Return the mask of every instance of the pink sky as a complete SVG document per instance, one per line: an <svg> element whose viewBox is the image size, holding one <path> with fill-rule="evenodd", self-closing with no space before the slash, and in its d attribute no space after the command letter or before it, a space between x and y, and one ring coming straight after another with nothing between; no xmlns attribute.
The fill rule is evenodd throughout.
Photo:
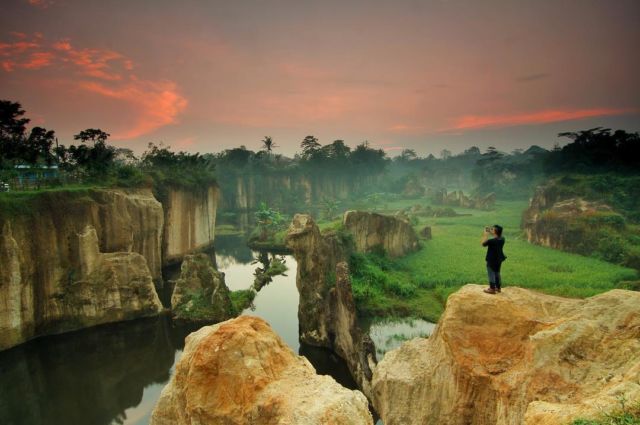
<svg viewBox="0 0 640 425"><path fill-rule="evenodd" d="M140 151L150 142L160 142L191 151L215 151L243 144L256 150L262 137L271 135L284 153L293 154L306 134L315 134L324 144L340 138L353 145L365 140L391 151L414 147L421 155L447 148L455 152L473 145L509 150L534 144L550 146L557 141L555 133L600 126L640 130L640 82L637 78L640 6L636 0L526 0L322 1L199 1L95 2L64 0L7 0L0 21L0 97L21 102L33 124L57 130L61 143L69 143L74 133L95 126L112 134L113 143Z"/></svg>

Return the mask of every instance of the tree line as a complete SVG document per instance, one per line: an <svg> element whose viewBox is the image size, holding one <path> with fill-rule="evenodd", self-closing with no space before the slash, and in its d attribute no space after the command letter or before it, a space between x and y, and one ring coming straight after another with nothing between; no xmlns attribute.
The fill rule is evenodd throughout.
<svg viewBox="0 0 640 425"><path fill-rule="evenodd" d="M405 149L395 158L389 158L384 150L373 148L366 140L352 148L340 139L324 145L313 135L306 136L300 143L300 151L291 158L275 152L278 146L269 135L260 140L260 148L254 151L242 146L213 153L174 152L167 146L150 143L147 150L138 159L130 149L113 147L108 142L110 135L100 129L85 129L74 135L74 142L68 145L58 143L54 130L36 126L27 132L29 121L20 103L0 99L0 181L15 174L17 164L38 167L57 165L62 172L79 177L82 181L133 186L139 185L170 184L194 187L241 174L300 173L310 177L327 175L360 178L385 175L384 181L375 190L400 193L412 181L427 186L468 188L477 194L496 192L509 196L527 195L535 183L554 174L571 172L578 173L610 172L621 173L636 173L640 164L640 139L639 134L599 127L577 132L560 133L558 137L570 139L569 143L549 150L536 146L507 153L490 146L485 152L473 146L456 155L444 149L438 159L433 155L419 157L413 149Z"/></svg>

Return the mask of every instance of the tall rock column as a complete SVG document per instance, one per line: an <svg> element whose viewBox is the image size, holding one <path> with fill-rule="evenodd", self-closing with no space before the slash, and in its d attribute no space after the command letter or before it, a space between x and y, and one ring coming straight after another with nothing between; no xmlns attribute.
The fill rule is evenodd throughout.
<svg viewBox="0 0 640 425"><path fill-rule="evenodd" d="M369 396L372 371L376 364L375 347L371 339L358 327L355 305L353 298L347 262L350 250L335 234L321 235L318 227L309 215L295 214L286 238L287 246L292 249L297 262L297 270L296 283L300 297L298 314L300 340L311 345L329 348L346 361L350 373L365 395Z"/></svg>

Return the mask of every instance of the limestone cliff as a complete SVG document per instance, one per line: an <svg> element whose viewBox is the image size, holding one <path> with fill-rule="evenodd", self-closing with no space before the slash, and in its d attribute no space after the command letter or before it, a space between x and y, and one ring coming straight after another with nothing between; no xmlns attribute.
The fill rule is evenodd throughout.
<svg viewBox="0 0 640 425"><path fill-rule="evenodd" d="M51 191L28 197L26 201L16 200L20 207L14 211L0 210L0 343L0 349L8 348L36 336L80 328L110 321L121 320L157 313L156 296L147 291L148 278L157 282L161 279L163 215L162 206L148 189L125 190L115 189L98 189L79 191ZM87 229L92 229L97 238L85 237ZM99 276L105 280L103 289L95 279Z"/></svg>
<svg viewBox="0 0 640 425"><path fill-rule="evenodd" d="M382 250L391 257L398 257L406 254L419 248L417 234L409 223L399 218L375 213L360 211L348 211L344 213L343 224L345 228L353 237L357 252L369 252L378 250Z"/></svg>
<svg viewBox="0 0 640 425"><path fill-rule="evenodd" d="M286 239L287 246L292 249L297 265L296 283L300 297L298 313L300 340L310 345L329 348L345 360L352 376L366 395L369 395L372 370L376 363L374 344L367 335L360 330L356 321L356 310L352 294L347 262L352 248L335 234L321 235L318 227L310 216L297 213L290 226Z"/></svg>
<svg viewBox="0 0 640 425"><path fill-rule="evenodd" d="M0 271L0 291L2 295L0 307L0 350L11 347L36 336L62 332L102 324L158 314L162 309L147 262L143 256L134 252L100 253L96 229L89 224L80 232L73 235L67 234L63 245L44 237L37 229L26 229L20 226L14 231L11 223L5 222L2 228L2 241L0 247L0 259L4 267ZM23 232L30 232L34 239L29 239ZM30 240L32 244L25 244L24 240ZM17 240L23 241L21 246Z"/></svg>
<svg viewBox="0 0 640 425"><path fill-rule="evenodd" d="M219 189L215 186L211 186L201 191L188 191L176 189L169 189L166 197L163 202L165 216L164 225L163 259L164 263L179 262L185 255L210 246L214 242L216 217Z"/></svg>
<svg viewBox="0 0 640 425"><path fill-rule="evenodd" d="M151 425L226 424L292 424L318 425L325 424L346 425L373 424L366 398L358 391L352 391L342 387L327 375L317 375L309 362L303 356L296 356L266 322L256 317L243 316L216 325L204 327L188 336L184 352L169 383L165 387L151 417Z"/></svg>
<svg viewBox="0 0 640 425"><path fill-rule="evenodd" d="M499 295L485 295L480 285L467 285L449 297L445 311L433 335L428 339L417 338L388 353L373 372L373 403L386 425L437 424L515 425L524 424L565 424L577 417L591 417L618 404L616 397L624 395L631 400L640 399L640 293L620 290L615 290L584 300L558 298L515 287L507 288Z"/></svg>
<svg viewBox="0 0 640 425"><path fill-rule="evenodd" d="M312 178L303 174L294 172L289 174L285 174L222 176L219 182L221 187L220 210L255 210L262 201L281 210L289 211L296 206L300 206L300 199L306 205L321 202L324 198L335 199L345 199L362 193L365 188L370 187L379 181L380 177L376 176L355 179L345 176L329 175Z"/></svg>

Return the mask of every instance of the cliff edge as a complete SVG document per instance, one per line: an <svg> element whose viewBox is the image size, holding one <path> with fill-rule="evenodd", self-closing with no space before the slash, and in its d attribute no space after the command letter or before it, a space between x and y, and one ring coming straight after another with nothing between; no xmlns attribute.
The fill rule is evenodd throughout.
<svg viewBox="0 0 640 425"><path fill-rule="evenodd" d="M618 405L617 397L623 395L630 400L640 399L640 292L615 290L584 300L559 298L515 287L505 289L498 296L484 294L480 285L467 285L449 297L445 311L430 339L415 339L388 353L373 372L373 404L386 425L403 424L496 424L500 425L533 424L565 424L578 417L588 418Z"/></svg>

